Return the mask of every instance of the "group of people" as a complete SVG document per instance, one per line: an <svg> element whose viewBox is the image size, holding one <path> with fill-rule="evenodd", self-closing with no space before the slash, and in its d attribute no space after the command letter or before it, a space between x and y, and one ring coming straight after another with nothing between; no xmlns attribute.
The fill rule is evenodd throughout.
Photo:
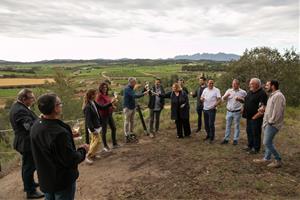
<svg viewBox="0 0 300 200"><path fill-rule="evenodd" d="M99 157L101 138L104 151L111 151L106 139L107 130L110 125L112 140L112 149L120 147L116 138L116 127L113 116L118 101L117 97L109 97L109 84L105 82L100 84L99 89L90 89L86 92L82 108L85 117L86 143L76 148L73 139L75 131L60 119L63 105L60 98L54 93L42 94L36 102L41 115L38 117L30 108L35 101L35 97L31 89L22 89L18 94L17 101L12 105L10 113L10 121L15 134L13 147L22 155L22 179L27 198L44 198L48 200L63 199L74 199L76 188L76 180L79 176L78 164L84 161L88 164L92 164ZM202 114L204 118L204 124L206 135L204 140L211 144L215 142L215 123L217 108L222 102L227 102L226 125L225 135L221 144L228 144L230 140L232 121L234 125L234 132L233 145L237 145L240 133L240 123L241 117L247 118L246 128L248 143L246 150L250 154L256 154L260 152L262 126L264 131L265 154L263 158L252 160L256 163L264 163L271 167L281 167L281 158L273 144L273 139L282 126L285 106L285 96L280 92L278 81L274 80L266 82L265 91L262 87L261 81L257 78L251 78L249 85L249 93L240 88L240 83L236 78L232 82L232 86L222 97L220 90L214 86L214 80L203 77L199 77L199 85L194 92L189 93L182 78L172 85L172 91L166 93L159 78L155 80L153 87L144 89L139 93L135 91L137 80L131 76L123 92L124 136L126 143L130 143L137 137L134 133L136 99L148 95L149 99L148 107L150 114L149 128L151 138L155 137L159 130L160 116L165 104L165 98L169 98L171 103L171 119L175 121L176 126L177 138L191 137L189 94L190 96L197 99L196 109L198 116L196 133L202 130ZM39 182L34 182L34 173L36 169ZM275 161L271 162L271 155L275 156ZM35 188L40 187L41 193Z"/></svg>

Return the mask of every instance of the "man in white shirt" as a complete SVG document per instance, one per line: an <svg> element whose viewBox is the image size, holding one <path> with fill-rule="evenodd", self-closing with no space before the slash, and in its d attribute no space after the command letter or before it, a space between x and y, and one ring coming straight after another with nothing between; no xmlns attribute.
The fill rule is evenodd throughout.
<svg viewBox="0 0 300 200"><path fill-rule="evenodd" d="M215 87L214 86L214 82L211 78L208 82L208 87L204 89L204 90L201 96L201 101L203 102L204 120L205 124L205 128L207 135L205 139L205 141L209 139L209 143L212 144L215 136L215 126L216 110L217 106L221 103L221 94L219 89Z"/></svg>
<svg viewBox="0 0 300 200"><path fill-rule="evenodd" d="M228 144L228 142L230 138L232 121L234 121L234 129L235 127L233 145L237 145L238 143L239 136L240 132L240 121L241 117L242 103L237 100L242 99L244 99L247 94L245 90L240 89L240 85L238 80L234 79L232 82L232 88L231 88L227 90L222 98L223 101L227 101L227 105L226 124L226 128L225 135L224 139L221 144Z"/></svg>

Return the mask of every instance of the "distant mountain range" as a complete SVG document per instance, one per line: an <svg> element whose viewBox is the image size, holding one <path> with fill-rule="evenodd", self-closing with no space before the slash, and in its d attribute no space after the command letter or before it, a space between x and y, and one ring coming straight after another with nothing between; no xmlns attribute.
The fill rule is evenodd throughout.
<svg viewBox="0 0 300 200"><path fill-rule="evenodd" d="M45 60L33 62L28 62L10 61L0 60L0 64L9 64L34 63L38 64L49 63L68 63L81 62L94 61L99 62L120 61L134 61L149 60L147 61L156 60L166 61L177 60L200 60L221 61L226 61L237 60L241 57L240 56L235 54L219 53L215 54L208 53L204 53L200 54L201 53L195 53L197 54L189 55L180 55L173 57L175 58L163 59L135 59L125 58L112 60L110 59L98 59L86 60L80 59L76 60L70 59L61 59Z"/></svg>
<svg viewBox="0 0 300 200"><path fill-rule="evenodd" d="M220 53L222 52L216 54L206 53L201 53L203 54L198 53L191 55L179 55L174 57L175 60L204 60L221 61L226 61L237 60L241 57L239 55L233 54Z"/></svg>

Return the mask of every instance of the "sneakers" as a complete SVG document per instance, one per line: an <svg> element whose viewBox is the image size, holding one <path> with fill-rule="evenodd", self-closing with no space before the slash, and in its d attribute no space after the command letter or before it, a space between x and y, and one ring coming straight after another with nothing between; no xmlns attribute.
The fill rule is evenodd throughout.
<svg viewBox="0 0 300 200"><path fill-rule="evenodd" d="M150 133L150 138L154 138L156 136L152 133Z"/></svg>
<svg viewBox="0 0 300 200"><path fill-rule="evenodd" d="M278 160L276 160L271 163L267 165L267 167L274 168L280 168L282 166L282 162Z"/></svg>
<svg viewBox="0 0 300 200"><path fill-rule="evenodd" d="M233 143L233 145L238 145L238 141L236 140L234 140Z"/></svg>
<svg viewBox="0 0 300 200"><path fill-rule="evenodd" d="M88 165L92 165L93 164L93 160L89 159L91 158L86 157L85 160L85 161Z"/></svg>
<svg viewBox="0 0 300 200"><path fill-rule="evenodd" d="M114 144L112 148L115 149L122 147L118 144Z"/></svg>
<svg viewBox="0 0 300 200"><path fill-rule="evenodd" d="M103 151L106 152L110 152L111 151L109 147L107 146L103 148Z"/></svg>
<svg viewBox="0 0 300 200"><path fill-rule="evenodd" d="M228 140L226 140L224 139L221 143L221 145L226 144L228 144Z"/></svg>
<svg viewBox="0 0 300 200"><path fill-rule="evenodd" d="M253 162L257 164L268 164L272 161L268 160L267 160L263 158L261 159L254 159Z"/></svg>
<svg viewBox="0 0 300 200"><path fill-rule="evenodd" d="M249 154L258 154L259 152L259 150L255 150L253 149L247 152Z"/></svg>
<svg viewBox="0 0 300 200"><path fill-rule="evenodd" d="M35 191L31 192L27 192L26 198L29 199L39 199L44 197L44 194L38 191Z"/></svg>

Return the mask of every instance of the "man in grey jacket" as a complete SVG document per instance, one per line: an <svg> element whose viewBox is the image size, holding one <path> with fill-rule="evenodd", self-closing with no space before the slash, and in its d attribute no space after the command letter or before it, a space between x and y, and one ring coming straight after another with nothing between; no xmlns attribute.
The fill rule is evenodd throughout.
<svg viewBox="0 0 300 200"><path fill-rule="evenodd" d="M273 144L273 140L275 136L281 128L283 124L284 116L284 112L286 104L286 101L284 96L279 89L279 84L277 80L273 80L266 83L266 92L270 93L268 101L265 110L263 122L264 134L264 138L263 142L265 146L265 155L263 159L258 159L252 160L256 163L268 163L268 167L276 168L281 167L282 163L281 162L281 158L279 154L276 150ZM271 157L272 153L274 155L275 161L271 163Z"/></svg>

